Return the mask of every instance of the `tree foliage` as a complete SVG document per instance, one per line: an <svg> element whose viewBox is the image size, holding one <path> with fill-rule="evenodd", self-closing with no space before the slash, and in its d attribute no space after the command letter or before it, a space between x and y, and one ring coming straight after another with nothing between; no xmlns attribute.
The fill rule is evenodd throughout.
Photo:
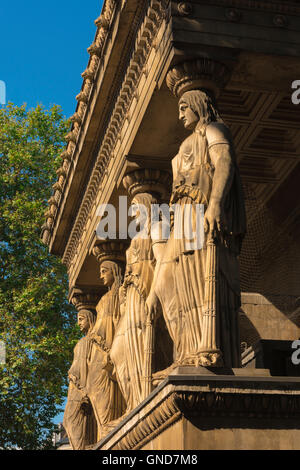
<svg viewBox="0 0 300 470"><path fill-rule="evenodd" d="M53 427L52 419L60 411L66 392L66 379L74 345L78 337L74 309L66 302L67 278L65 268L56 257L49 255L48 250L41 242L40 235L48 200L51 194L51 186L56 179L55 171L61 163L59 154L64 144L63 137L68 131L69 123L63 116L60 108L54 105L49 111L40 106L27 111L26 106L17 107L11 103L0 109L0 340L4 341L6 348L6 364L0 366L0 448L38 449L45 446Z"/></svg>

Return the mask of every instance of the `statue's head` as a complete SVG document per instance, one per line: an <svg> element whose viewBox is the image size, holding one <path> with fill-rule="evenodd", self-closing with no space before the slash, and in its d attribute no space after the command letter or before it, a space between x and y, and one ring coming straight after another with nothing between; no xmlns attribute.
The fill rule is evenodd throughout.
<svg viewBox="0 0 300 470"><path fill-rule="evenodd" d="M100 278L102 279L105 286L111 287L114 282L113 266L112 265L113 263L106 261L107 262L103 262L100 267Z"/></svg>
<svg viewBox="0 0 300 470"><path fill-rule="evenodd" d="M147 212L151 212L151 205L157 203L157 200L149 193L137 193L132 200L131 205L131 206L135 206L137 209L138 211L138 206L144 206L147 211Z"/></svg>
<svg viewBox="0 0 300 470"><path fill-rule="evenodd" d="M95 320L95 316L93 312L89 310L83 309L81 309L78 313L77 318L77 322L80 329L84 334L88 333L89 330L94 326Z"/></svg>
<svg viewBox="0 0 300 470"><path fill-rule="evenodd" d="M148 231L150 224L151 214L151 210L152 204L157 204L157 200L154 196L149 193L138 193L133 197L131 204L131 215L138 219L139 225L143 227Z"/></svg>
<svg viewBox="0 0 300 470"><path fill-rule="evenodd" d="M199 123L202 125L206 125L213 121L217 121L222 122L218 112L213 102L213 98L205 91L201 90L193 90L184 93L179 101L179 119L183 121L184 127L190 130L194 130Z"/></svg>
<svg viewBox="0 0 300 470"><path fill-rule="evenodd" d="M104 285L110 288L111 287L115 284L120 285L122 282L123 266L121 266L121 263L117 263L112 261L103 261L100 266L100 277L103 281Z"/></svg>
<svg viewBox="0 0 300 470"><path fill-rule="evenodd" d="M189 130L194 130L199 120L199 116L193 110L185 101L180 101L179 104L179 119L182 120L184 127Z"/></svg>

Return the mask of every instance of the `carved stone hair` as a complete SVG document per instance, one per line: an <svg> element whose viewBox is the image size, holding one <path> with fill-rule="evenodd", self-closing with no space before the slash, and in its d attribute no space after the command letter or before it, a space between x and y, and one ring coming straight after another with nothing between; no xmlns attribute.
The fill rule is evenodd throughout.
<svg viewBox="0 0 300 470"><path fill-rule="evenodd" d="M92 330L91 329L94 325L96 320L96 316L93 312L92 310L89 310L85 308L84 308L80 310L79 309L78 316L81 315L81 316L85 315L88 321L89 325L88 331Z"/></svg>
<svg viewBox="0 0 300 470"><path fill-rule="evenodd" d="M188 91L183 94L179 101L179 105L183 103L187 104L198 117L201 124L206 125L212 122L223 122L222 118L221 118L214 102L214 98L207 92L203 90L191 90L193 91Z"/></svg>
<svg viewBox="0 0 300 470"><path fill-rule="evenodd" d="M105 266L104 265L110 269L111 269L114 279L114 290L116 290L117 291L122 284L123 282L123 278L124 268L123 263L119 263L112 261L110 261L106 260L101 263L101 267Z"/></svg>

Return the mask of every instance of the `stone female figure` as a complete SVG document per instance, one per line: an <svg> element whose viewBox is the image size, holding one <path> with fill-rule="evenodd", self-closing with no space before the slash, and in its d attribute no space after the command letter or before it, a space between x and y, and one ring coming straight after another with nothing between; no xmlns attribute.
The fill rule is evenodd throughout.
<svg viewBox="0 0 300 470"><path fill-rule="evenodd" d="M74 359L68 375L69 379L69 386L67 402L64 414L63 423L73 450L84 450L86 445L87 429L90 403L87 390L88 362L92 346L92 342L90 334L95 322L94 314L90 311L86 310L80 310L78 314L78 323L81 331L87 335L79 340L74 349Z"/></svg>
<svg viewBox="0 0 300 470"><path fill-rule="evenodd" d="M109 261L105 261L101 263L100 272L100 277L109 290L101 299L96 307L97 317L91 336L93 343L89 361L88 378L87 382L89 397L91 401L98 425L99 440L114 426L114 421L123 414L125 405L123 397L121 393L113 370L113 365L110 358L110 351L115 333L115 328L119 320L120 315L119 294L119 289L122 282L122 268L119 264Z"/></svg>
<svg viewBox="0 0 300 470"><path fill-rule="evenodd" d="M160 261L160 272L156 274L157 281L147 302L150 310L154 308L156 297L161 298L167 325L175 345L176 356L175 360L180 364L194 365L240 367L240 350L237 312L240 305L240 291L238 257L246 227L243 196L230 133L220 117L209 94L205 91L195 90L184 93L179 102L179 116L186 128L193 132L182 144L178 153L172 161L173 177L173 185L171 205L175 204L183 212L188 207L187 217L175 219L174 227ZM202 205L204 209L204 225L206 234L203 245L198 246L199 239L191 239L185 235L184 225L187 221L191 223L192 232L196 233L197 205ZM167 272L172 278L177 307L170 309L167 304L168 298L160 289L160 285ZM217 346L213 348L207 347L213 343ZM211 316L208 322L206 316Z"/></svg>
<svg viewBox="0 0 300 470"><path fill-rule="evenodd" d="M137 210L136 216L141 216L141 212L138 208L145 208L146 212L146 219L142 230L132 239L131 244L126 253L126 259L127 261L123 287L125 296L124 315L124 336L126 356L126 360L130 382L130 394L129 399L131 403L127 403L127 409L133 409L143 400L144 394L145 341L146 307L146 299L149 294L153 278L155 263L150 235L151 204L155 204L156 200L148 193L136 194L132 202L133 207L136 206Z"/></svg>

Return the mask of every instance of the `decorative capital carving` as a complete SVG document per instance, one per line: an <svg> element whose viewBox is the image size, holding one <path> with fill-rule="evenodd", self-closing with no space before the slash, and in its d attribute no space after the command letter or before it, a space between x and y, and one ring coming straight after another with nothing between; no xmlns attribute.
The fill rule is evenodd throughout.
<svg viewBox="0 0 300 470"><path fill-rule="evenodd" d="M154 194L158 195L160 199L164 200L168 198L170 192L171 184L171 177L169 172L164 170L148 168L142 168L144 169L139 169L129 172L123 179L123 185L130 195L133 197L137 194L142 193L147 193Z"/></svg>
<svg viewBox="0 0 300 470"><path fill-rule="evenodd" d="M226 85L230 77L230 71L224 64L205 58L200 58L194 60L183 62L171 68L167 75L166 81L167 85L174 95L179 98L187 91L198 89L206 89L212 91L217 96L222 88Z"/></svg>
<svg viewBox="0 0 300 470"><path fill-rule="evenodd" d="M98 240L95 245L92 251L93 254L97 259L100 264L106 261L110 261L125 264L126 260L126 249L128 248L128 244L126 240L122 241L115 240L111 241L106 240L100 241Z"/></svg>
<svg viewBox="0 0 300 470"><path fill-rule="evenodd" d="M70 301L75 307L78 311L83 310L81 309L91 310L95 310L96 306L99 301L101 294L98 293L93 291L89 291L87 287L87 289L81 288L77 288L75 287L71 295Z"/></svg>

